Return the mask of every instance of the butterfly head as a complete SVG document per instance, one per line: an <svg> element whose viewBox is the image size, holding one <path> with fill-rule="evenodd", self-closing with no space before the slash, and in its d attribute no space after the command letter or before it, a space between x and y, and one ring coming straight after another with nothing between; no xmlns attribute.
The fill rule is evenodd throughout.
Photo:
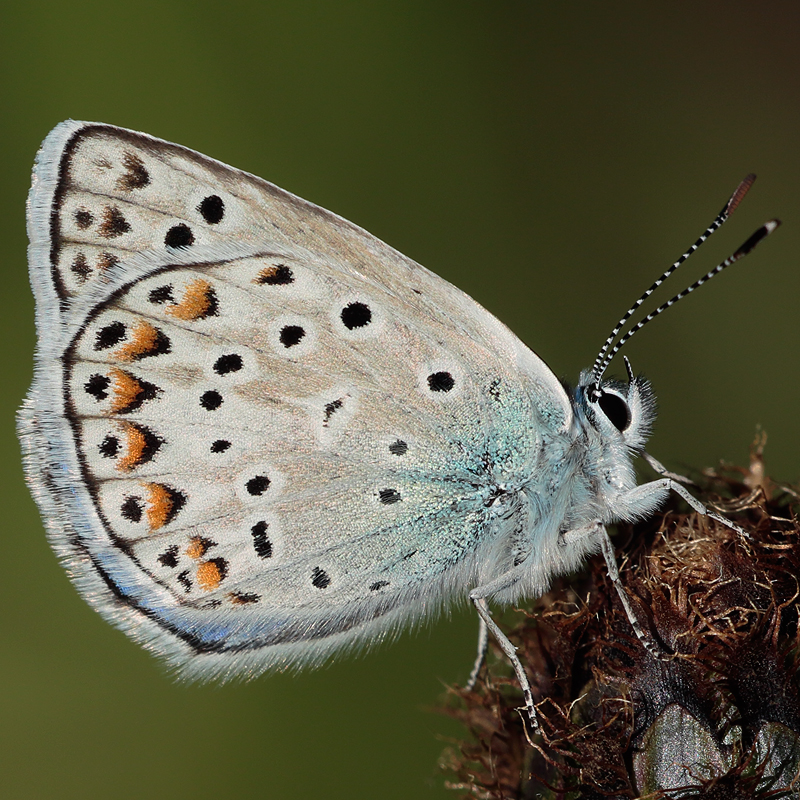
<svg viewBox="0 0 800 800"><path fill-rule="evenodd" d="M622 333L627 323L646 300L724 223L739 204L754 182L756 176L750 173L739 185L712 223L701 235L628 309L606 339L595 360L592 368L581 375L576 399L591 424L602 435L613 434L613 428L623 437L626 445L633 451L641 451L648 437L655 415L655 401L648 383L640 377L634 376L627 358L628 384L603 380L603 375L614 357L629 340L655 318L745 256L780 225L780 220L770 220L757 229L734 253L693 283L668 300Z"/></svg>
<svg viewBox="0 0 800 800"><path fill-rule="evenodd" d="M642 452L651 432L656 413L655 397L648 381L641 376L633 373L629 360L625 358L629 381L607 380L597 382L592 371L585 371L581 376L577 391L578 401L583 407L589 424L605 438L618 439L631 451Z"/></svg>

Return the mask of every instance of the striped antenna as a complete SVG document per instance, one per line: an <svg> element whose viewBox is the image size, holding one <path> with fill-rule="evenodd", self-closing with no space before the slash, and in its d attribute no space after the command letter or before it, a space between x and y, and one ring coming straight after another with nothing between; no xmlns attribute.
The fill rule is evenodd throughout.
<svg viewBox="0 0 800 800"><path fill-rule="evenodd" d="M592 370L594 378L593 396L599 397L599 382L610 360L606 356L614 341L626 323L647 298L668 278L724 223L737 207L753 184L756 178L755 174L750 173L744 178L714 220L688 250L659 277L624 314L606 340L595 360ZM619 346L613 352L618 352Z"/></svg>
<svg viewBox="0 0 800 800"><path fill-rule="evenodd" d="M600 396L599 381L611 360L630 338L654 318L720 273L725 269L751 252L757 245L780 225L780 220L774 219L765 223L750 236L734 253L688 287L683 290L649 314L630 329L623 336L605 357L600 366L594 368L595 383L592 390L594 396Z"/></svg>

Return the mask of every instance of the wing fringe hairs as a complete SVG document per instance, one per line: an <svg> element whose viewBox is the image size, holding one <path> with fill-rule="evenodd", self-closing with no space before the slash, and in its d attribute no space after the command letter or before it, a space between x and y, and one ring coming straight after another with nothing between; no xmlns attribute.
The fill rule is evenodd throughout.
<svg viewBox="0 0 800 800"><path fill-rule="evenodd" d="M797 577L800 573L800 491L764 478L760 449L755 448L750 469L728 468L705 474L705 503L718 492L730 499L717 504L753 537L747 542L719 523L682 511L674 499L662 518L620 527L620 544L629 557L620 573L639 614L676 657L667 663L652 660L632 632L602 563L596 558L585 581L554 590L540 600L510 635L530 673L544 733L531 741L523 728L519 690L501 655L485 668L473 692L453 687L444 710L465 724L470 737L444 752L441 763L450 787L466 798L562 798L566 796L626 798L661 795L711 797L796 797L800 787L800 609Z"/></svg>

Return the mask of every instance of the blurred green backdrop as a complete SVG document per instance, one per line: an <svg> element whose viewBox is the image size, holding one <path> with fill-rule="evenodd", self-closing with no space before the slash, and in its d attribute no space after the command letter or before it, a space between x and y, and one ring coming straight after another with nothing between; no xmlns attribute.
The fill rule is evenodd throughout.
<svg viewBox="0 0 800 800"><path fill-rule="evenodd" d="M145 0L50 2L3 3L0 30L1 237L6 246L3 333L6 369L2 397L2 480L7 572L0 586L0 775L7 798L442 798L447 796L436 763L445 738L459 733L456 724L428 711L447 681L464 681L471 663L476 622L466 611L366 657L344 659L322 671L222 687L176 685L156 662L107 625L80 600L51 554L20 470L13 415L29 383L35 330L25 260L24 203L35 150L50 128L65 117L112 122L182 143L266 178L351 219L466 290L513 328L560 375L574 381L628 303L699 234L748 170L761 176L743 206L676 283L678 289L732 251L765 219L779 215L786 223L756 254L651 326L627 349L635 367L649 375L659 396L661 415L650 450L672 468L712 466L721 458L744 463L757 423L768 431L767 468L778 479L797 480L800 252L800 54L796 2L545 3L418 0L404 3Z"/></svg>

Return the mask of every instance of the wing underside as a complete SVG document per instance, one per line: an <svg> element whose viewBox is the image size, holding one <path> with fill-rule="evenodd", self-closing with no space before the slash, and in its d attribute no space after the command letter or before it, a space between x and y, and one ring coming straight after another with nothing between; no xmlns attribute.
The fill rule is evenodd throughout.
<svg viewBox="0 0 800 800"><path fill-rule="evenodd" d="M355 640L375 641L406 617L424 617L453 591L469 586L476 576L476 556L493 533L489 502L499 474L512 477L532 468L540 428L569 425L569 402L551 372L500 323L467 296L350 223L260 180L180 147L109 126L67 122L49 136L38 159L29 210L30 256L40 340L34 384L19 421L29 479L54 543L86 597L129 633L195 674L250 672L316 659Z"/></svg>

